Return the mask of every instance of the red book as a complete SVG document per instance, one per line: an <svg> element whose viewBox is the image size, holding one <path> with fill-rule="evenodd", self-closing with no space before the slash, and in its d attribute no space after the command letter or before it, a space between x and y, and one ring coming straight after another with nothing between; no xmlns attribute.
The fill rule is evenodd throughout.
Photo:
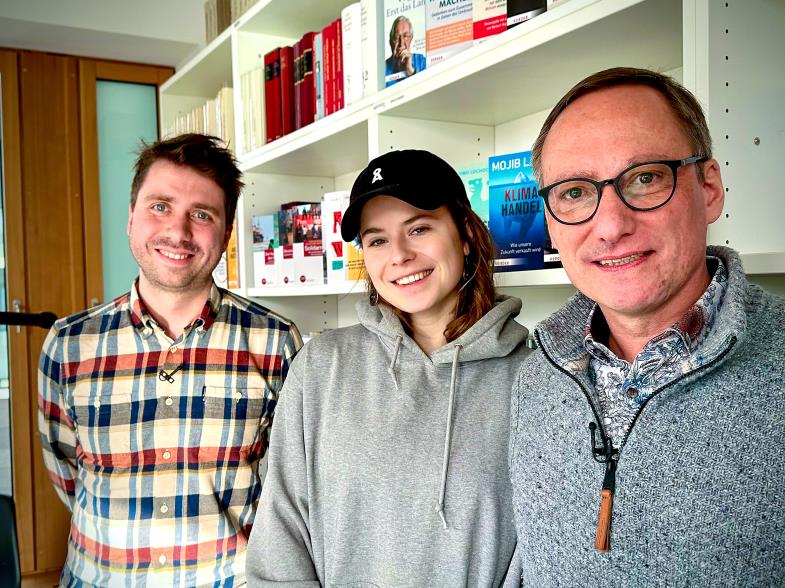
<svg viewBox="0 0 785 588"><path fill-rule="evenodd" d="M265 81L265 102L266 142L268 143L282 136L281 121L281 97L280 76L281 72L280 49L278 48L264 55Z"/></svg>
<svg viewBox="0 0 785 588"><path fill-rule="evenodd" d="M294 130L302 128L303 124L303 120L301 106L302 77L301 62L301 42L297 41L293 46L293 61L294 65L293 69L294 85Z"/></svg>
<svg viewBox="0 0 785 588"><path fill-rule="evenodd" d="M286 135L294 130L294 71L293 48L288 46L280 49L281 75L281 102L282 134Z"/></svg>
<svg viewBox="0 0 785 588"><path fill-rule="evenodd" d="M330 74L329 35L329 25L322 30L321 40L322 38L322 85L323 83L322 93L324 105L324 116L330 115L330 100L329 96L330 90Z"/></svg>
<svg viewBox="0 0 785 588"><path fill-rule="evenodd" d="M302 127L314 122L316 109L315 104L315 78L313 64L313 46L314 32L306 32L299 42L300 52L300 78L301 82L300 95L300 104Z"/></svg>
<svg viewBox="0 0 785 588"><path fill-rule="evenodd" d="M342 40L342 21L340 18L335 21L335 31L336 35L335 50L335 85L336 89L335 104L335 111L339 110L344 107L343 78Z"/></svg>
<svg viewBox="0 0 785 588"><path fill-rule="evenodd" d="M323 92L325 117L333 112L334 92L333 82L334 76L333 68L334 58L332 50L333 40L332 38L333 28L332 22L324 28L322 32L323 52L323 82L324 88Z"/></svg>

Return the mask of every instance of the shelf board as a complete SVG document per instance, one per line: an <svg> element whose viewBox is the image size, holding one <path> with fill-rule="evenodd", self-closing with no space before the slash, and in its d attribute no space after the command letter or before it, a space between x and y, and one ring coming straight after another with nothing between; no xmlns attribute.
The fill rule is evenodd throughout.
<svg viewBox="0 0 785 588"><path fill-rule="evenodd" d="M239 19L236 28L241 32L246 32L299 39L307 31L318 32L330 23L340 17L341 11L351 0L320 0L316 3L312 0L261 0Z"/></svg>
<svg viewBox="0 0 785 588"><path fill-rule="evenodd" d="M208 98L213 98L223 86L232 86L231 27L229 27L198 53L186 66L179 70L164 84L159 88L162 96L202 96Z"/></svg>
<svg viewBox="0 0 785 588"><path fill-rule="evenodd" d="M754 253L740 254L746 275L785 275L785 252L766 252L762 253Z"/></svg>
<svg viewBox="0 0 785 588"><path fill-rule="evenodd" d="M368 120L371 110L371 102L366 99L283 137L249 154L240 157L240 168L245 173L263 173L286 174L305 176L336 176L362 168L368 163Z"/></svg>
<svg viewBox="0 0 785 588"><path fill-rule="evenodd" d="M277 286L248 288L245 294L250 297L259 298L302 296L336 295L357 294L366 294L365 281L357 281L355 282L348 282L341 284L330 284L306 286Z"/></svg>
<svg viewBox="0 0 785 588"><path fill-rule="evenodd" d="M573 0L565 5L537 17L452 57L379 94L377 110L404 117L495 126L523 116L551 108L570 86L592 72L619 65L644 67L664 71L682 67L682 2L678 0ZM487 88L503 89L488 93Z"/></svg>

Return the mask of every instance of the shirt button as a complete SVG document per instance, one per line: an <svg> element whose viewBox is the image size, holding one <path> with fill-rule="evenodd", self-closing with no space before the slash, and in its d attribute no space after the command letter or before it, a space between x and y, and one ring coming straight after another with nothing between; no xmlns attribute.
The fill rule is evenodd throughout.
<svg viewBox="0 0 785 588"><path fill-rule="evenodd" d="M163 452L163 458L169 460L171 456L171 453L167 450Z"/></svg>
<svg viewBox="0 0 785 588"><path fill-rule="evenodd" d="M162 504L160 508L160 512L164 514L168 513L169 509L167 505L166 504Z"/></svg>
<svg viewBox="0 0 785 588"><path fill-rule="evenodd" d="M628 398L633 399L637 397L639 393L637 389L633 387L631 387L627 389L626 393L628 397Z"/></svg>
<svg viewBox="0 0 785 588"><path fill-rule="evenodd" d="M240 392L236 392L234 396L235 400L239 401L242 400L242 395Z"/></svg>
<svg viewBox="0 0 785 588"><path fill-rule="evenodd" d="M175 346L173 346L169 348L169 353L175 353L177 351L177 347Z"/></svg>
<svg viewBox="0 0 785 588"><path fill-rule="evenodd" d="M171 397L167 397L165 400L165 404L168 406L170 406L173 404L173 400Z"/></svg>
<svg viewBox="0 0 785 588"><path fill-rule="evenodd" d="M96 398L93 403L96 408L99 407L100 407L101 401L100 403L100 399Z"/></svg>
<svg viewBox="0 0 785 588"><path fill-rule="evenodd" d="M158 559L159 563L162 565L164 565L166 563L167 559L165 555L163 554L161 554Z"/></svg>

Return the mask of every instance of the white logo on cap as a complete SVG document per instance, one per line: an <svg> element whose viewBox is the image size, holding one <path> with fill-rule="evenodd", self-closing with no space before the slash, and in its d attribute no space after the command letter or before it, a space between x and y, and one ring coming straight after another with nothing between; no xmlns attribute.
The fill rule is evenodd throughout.
<svg viewBox="0 0 785 588"><path fill-rule="evenodd" d="M376 168L373 172L372 184L376 182L377 181L383 181L383 179L381 173L381 168Z"/></svg>

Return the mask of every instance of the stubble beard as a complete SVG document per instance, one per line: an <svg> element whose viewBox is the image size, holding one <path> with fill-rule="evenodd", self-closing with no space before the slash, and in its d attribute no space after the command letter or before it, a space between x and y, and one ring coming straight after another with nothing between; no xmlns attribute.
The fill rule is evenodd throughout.
<svg viewBox="0 0 785 588"><path fill-rule="evenodd" d="M211 268L208 263L199 267L188 267L181 270L167 271L156 263L154 259L157 254L155 248L164 246L175 247L171 242L157 241L140 244L132 240L130 244L132 254L140 267L140 272L151 286L158 290L175 294L193 292L205 289L212 281L212 273L220 258L216 259ZM180 243L176 247L187 250L197 256L202 253L200 249L192 244L186 244Z"/></svg>

